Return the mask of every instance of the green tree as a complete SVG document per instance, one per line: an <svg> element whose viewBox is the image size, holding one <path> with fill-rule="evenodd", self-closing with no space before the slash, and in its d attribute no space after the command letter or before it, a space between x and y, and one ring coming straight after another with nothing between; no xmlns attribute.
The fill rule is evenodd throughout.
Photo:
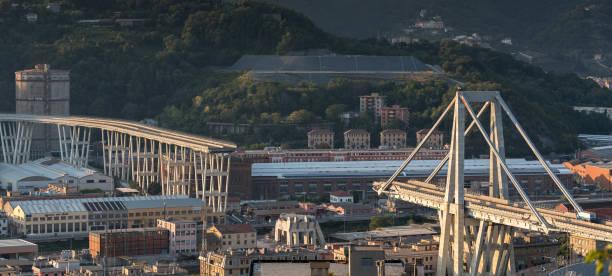
<svg viewBox="0 0 612 276"><path fill-rule="evenodd" d="M381 216L376 216L371 218L369 228L370 230L374 230L378 228L392 226L392 219L391 217Z"/></svg>
<svg viewBox="0 0 612 276"><path fill-rule="evenodd" d="M347 107L345 104L333 104L328 106L325 110L325 115L327 120L332 121L337 121L342 113L346 111Z"/></svg>
<svg viewBox="0 0 612 276"><path fill-rule="evenodd" d="M287 118L287 122L291 123L300 124L310 123L315 122L316 118L316 116L311 112L307 110L303 109L292 112Z"/></svg>
<svg viewBox="0 0 612 276"><path fill-rule="evenodd" d="M607 268L609 274L612 274L612 267L609 262L612 262L612 245L608 245L607 247L601 250L597 250L589 252L585 258L585 261L591 263L595 262L596 266L596 273L600 274Z"/></svg>

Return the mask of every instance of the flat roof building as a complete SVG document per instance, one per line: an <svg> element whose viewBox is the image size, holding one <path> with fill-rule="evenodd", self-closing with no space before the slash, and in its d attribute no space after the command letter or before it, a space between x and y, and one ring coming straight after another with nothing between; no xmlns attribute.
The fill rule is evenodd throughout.
<svg viewBox="0 0 612 276"><path fill-rule="evenodd" d="M34 243L21 239L5 239L0 241L0 257L6 259L12 259L27 258L33 260L37 256L38 252L38 245Z"/></svg>
<svg viewBox="0 0 612 276"><path fill-rule="evenodd" d="M155 228L139 228L137 229L125 229L102 231L94 231L89 233L89 248L91 255L95 258L99 256L108 257L132 256L169 254L169 232L167 229Z"/></svg>
<svg viewBox="0 0 612 276"><path fill-rule="evenodd" d="M113 183L113 178L95 170L87 168L79 168L57 159L51 158L44 158L17 165L16 164L0 163L0 187L3 189L18 192L28 192L48 188L49 184L65 184L71 186L76 186L76 190L89 190L98 189L107 192L112 191Z"/></svg>
<svg viewBox="0 0 612 276"><path fill-rule="evenodd" d="M174 196L151 196L88 198L50 200L37 200L9 202L3 207L9 216L12 234L26 236L29 240L44 239L60 239L70 237L86 237L89 231L153 227L157 226L157 219L168 219L173 218L181 220L193 220L202 226L206 213L206 209L203 201L182 195Z"/></svg>
<svg viewBox="0 0 612 276"><path fill-rule="evenodd" d="M329 55L299 55L289 56L267 55L244 55L228 69L232 71L247 71L249 76L255 80L281 82L297 83L301 81L307 81L321 84L325 84L332 80L339 78L376 81L384 80L397 81L407 81L416 77L421 78L430 76L435 78L442 73L412 56L395 56L351 55L327 54Z"/></svg>
<svg viewBox="0 0 612 276"><path fill-rule="evenodd" d="M390 160L392 161L308 162L278 163L254 163L251 170L255 197L261 199L275 199L288 197L297 193L306 193L310 196L325 196L333 191L339 190L363 192L360 199L354 192L356 202L361 199L375 197L375 193L372 189L372 182L386 180L400 167L402 161ZM556 194L558 190L552 180L537 160L513 159L507 159L506 161L510 169L528 193L536 195L545 195ZM489 159L465 159L465 186L470 192L488 192ZM436 160L413 160L403 172L399 175L398 179L419 179L423 180L428 177L440 161ZM550 164L551 168L559 177L566 187L570 188L574 185L573 174L561 164ZM447 172L446 165L432 181L437 184L443 184ZM511 195L519 195L512 186L509 191Z"/></svg>

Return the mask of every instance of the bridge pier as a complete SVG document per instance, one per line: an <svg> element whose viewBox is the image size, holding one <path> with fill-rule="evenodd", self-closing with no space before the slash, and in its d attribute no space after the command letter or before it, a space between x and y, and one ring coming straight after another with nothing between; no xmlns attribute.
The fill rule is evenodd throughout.
<svg viewBox="0 0 612 276"><path fill-rule="evenodd" d="M441 230L438 256L437 275L512 275L516 273L514 263L514 250L512 245L513 231L514 227L547 233L551 230L551 222L559 225L560 221L545 219L538 209L534 207L524 190L506 163L503 133L502 112L506 113L519 133L530 148L544 169L568 200L579 213L583 211L566 189L537 150L497 91L457 91L456 95L422 141L418 144L413 152L386 182L377 184L378 194L382 193L428 207L438 209ZM443 159L424 182L412 181L404 183L394 181L406 168L413 158L450 110L454 111L449 154ZM486 198L475 201L472 194L470 204L466 206L464 186L464 138L475 125L489 149L489 193ZM428 183L440 172L447 162L447 173L444 193ZM523 200L523 207L519 207L509 202L509 181ZM487 132L479 119L488 107L490 114L490 124ZM498 214L495 208L497 204L507 206L513 210ZM483 104L477 115L469 103ZM425 188L439 195L435 197L427 193L420 193L418 189ZM473 121L465 128L467 114ZM518 210L528 213L512 213Z"/></svg>
<svg viewBox="0 0 612 276"><path fill-rule="evenodd" d="M57 125L58 130L59 146L61 160L80 168L81 167L86 167L88 162L91 134L91 129L86 127L67 126Z"/></svg>
<svg viewBox="0 0 612 276"><path fill-rule="evenodd" d="M21 164L29 161L30 157L31 144L33 128L33 124L26 122L0 122L0 143L2 148L3 162L11 164Z"/></svg>

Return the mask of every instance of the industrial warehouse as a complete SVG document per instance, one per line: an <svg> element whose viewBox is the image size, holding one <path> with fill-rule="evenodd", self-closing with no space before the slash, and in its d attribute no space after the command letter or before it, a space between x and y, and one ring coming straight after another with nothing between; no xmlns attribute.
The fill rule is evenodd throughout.
<svg viewBox="0 0 612 276"><path fill-rule="evenodd" d="M251 172L255 198L261 199L273 199L285 197L296 193L301 194L305 193L311 196L323 196L337 190L356 191L360 192L362 198L375 198L375 193L372 187L372 183L386 178L394 172L403 161L391 161L363 161L319 162L267 163L253 163ZM524 189L535 195L547 195L555 193L554 184L538 161L532 161L524 159L507 159L508 167L517 177ZM465 187L471 192L475 193L488 192L489 159L470 159L465 161ZM432 172L440 160L414 160L398 178L425 179ZM572 182L572 173L561 164L551 164L552 168L564 184L569 187ZM446 167L444 167L433 182L439 183L443 182L446 176ZM516 194L516 189L510 189L511 195Z"/></svg>
<svg viewBox="0 0 612 276"><path fill-rule="evenodd" d="M90 168L77 167L57 159L49 158L43 158L37 160L25 163L19 164L0 163L0 187L6 190L16 192L30 192L48 188L49 184L64 184L68 186L73 187L77 190L91 190L98 189L104 192L108 192L112 190L113 186L113 178Z"/></svg>
<svg viewBox="0 0 612 276"><path fill-rule="evenodd" d="M112 229L125 229L157 226L157 219L174 219L194 221L201 225L205 217L205 203L201 200L182 195L170 196L157 196L112 197L47 200L34 200L7 202L3 208L10 220L12 234L23 236L31 240L67 237L86 237L89 231Z"/></svg>

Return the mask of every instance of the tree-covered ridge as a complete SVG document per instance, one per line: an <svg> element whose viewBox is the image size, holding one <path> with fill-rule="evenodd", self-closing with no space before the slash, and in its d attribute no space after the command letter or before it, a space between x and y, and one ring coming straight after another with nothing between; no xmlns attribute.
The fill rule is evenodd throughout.
<svg viewBox="0 0 612 276"><path fill-rule="evenodd" d="M334 37L320 30L303 16L289 10L256 2L223 3L218 1L175 0L171 1L147 0L109 1L64 0L59 15L45 9L46 1L27 1L29 5L15 8L5 4L8 0L0 0L0 61L0 94L6 101L0 101L0 110L11 112L14 107L14 71L32 67L35 63L50 63L54 68L70 69L72 78L72 112L76 114L126 118L136 120L150 117L159 118L162 125L201 134L212 135L206 128L206 122L225 122L275 126L247 135L227 137L243 145L305 144L305 135L299 126L311 123L334 123L337 133L346 128L338 122L337 113L357 110L358 96L378 92L388 96L389 104L399 104L411 110L409 132L429 126L444 104L448 103L455 90L454 81L464 82L464 89L499 89L510 103L529 132L534 134L545 151L570 152L577 148L576 132L606 133L610 131L610 123L603 116L585 115L572 111L571 105L612 106L612 94L576 76L548 74L537 68L517 61L502 53L459 45L451 42L390 45L380 40L357 40ZM301 84L256 83L239 74L220 73L215 69L231 65L242 54L280 54L312 48L326 48L341 54L414 55L430 64L440 65L447 73L450 81L394 83L388 82L372 83L355 81L335 80L325 85ZM126 27L114 23L96 24L80 24L77 20L135 18L147 20L142 26ZM374 138L379 128L365 117L346 127L358 127L370 129ZM37 11L40 20L34 24L25 22L24 14Z"/></svg>

